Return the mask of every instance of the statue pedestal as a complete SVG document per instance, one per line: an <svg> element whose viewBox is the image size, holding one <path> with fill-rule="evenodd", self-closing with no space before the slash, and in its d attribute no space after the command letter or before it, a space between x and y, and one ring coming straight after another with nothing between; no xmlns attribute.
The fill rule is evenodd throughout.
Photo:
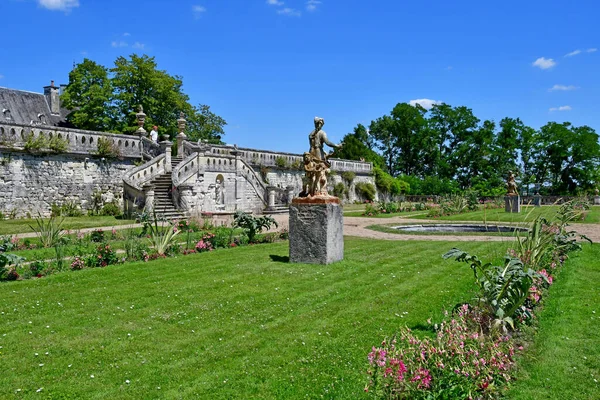
<svg viewBox="0 0 600 400"><path fill-rule="evenodd" d="M537 194L533 196L533 202L535 207L540 207L541 205L541 195Z"/></svg>
<svg viewBox="0 0 600 400"><path fill-rule="evenodd" d="M600 205L600 196L595 196L594 199L594 205Z"/></svg>
<svg viewBox="0 0 600 400"><path fill-rule="evenodd" d="M521 209L520 195L515 195L513 196L505 196L505 212L514 213L520 213Z"/></svg>
<svg viewBox="0 0 600 400"><path fill-rule="evenodd" d="M333 196L313 196L315 197L294 198L290 206L289 217L290 262L295 263L322 264L329 264L343 259L344 252L343 231L343 216L342 207L338 198Z"/></svg>

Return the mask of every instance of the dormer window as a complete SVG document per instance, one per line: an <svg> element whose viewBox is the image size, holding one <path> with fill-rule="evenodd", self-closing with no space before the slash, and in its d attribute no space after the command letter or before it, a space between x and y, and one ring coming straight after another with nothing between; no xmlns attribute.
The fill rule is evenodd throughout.
<svg viewBox="0 0 600 400"><path fill-rule="evenodd" d="M8 121L11 121L12 119L11 114L9 109L4 108L2 111L4 119Z"/></svg>
<svg viewBox="0 0 600 400"><path fill-rule="evenodd" d="M36 116L38 117L38 121L40 124L47 125L46 118L45 114L41 113L40 113Z"/></svg>

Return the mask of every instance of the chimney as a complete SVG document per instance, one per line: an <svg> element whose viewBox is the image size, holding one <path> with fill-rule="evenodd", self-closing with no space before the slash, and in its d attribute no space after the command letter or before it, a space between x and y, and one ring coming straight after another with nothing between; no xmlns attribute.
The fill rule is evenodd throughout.
<svg viewBox="0 0 600 400"><path fill-rule="evenodd" d="M54 86L54 82L52 79L50 85L44 87L44 95L50 109L51 114L56 115L60 115L60 107L59 88Z"/></svg>

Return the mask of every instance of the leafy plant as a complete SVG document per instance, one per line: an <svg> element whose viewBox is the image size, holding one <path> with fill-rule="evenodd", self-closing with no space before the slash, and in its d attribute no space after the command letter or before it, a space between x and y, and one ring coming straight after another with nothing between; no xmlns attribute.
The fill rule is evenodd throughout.
<svg viewBox="0 0 600 400"><path fill-rule="evenodd" d="M19 278L19 274L17 273L16 269L24 259L22 257L14 255L15 254L0 253L0 280L15 280Z"/></svg>
<svg viewBox="0 0 600 400"><path fill-rule="evenodd" d="M335 184L333 191L334 196L335 196L339 198L343 198L346 194L347 196L348 190L346 186L345 186L343 182L337 182L339 183Z"/></svg>
<svg viewBox="0 0 600 400"><path fill-rule="evenodd" d="M264 229L270 229L272 225L278 227L277 223L272 217L268 216L255 217L252 215L241 211L237 211L234 215L234 227L239 227L243 229L250 243L254 243L257 233L259 233Z"/></svg>
<svg viewBox="0 0 600 400"><path fill-rule="evenodd" d="M359 182L355 185L355 189L358 195L362 198L369 201L374 201L376 193L376 189L375 186L369 183L365 182Z"/></svg>
<svg viewBox="0 0 600 400"><path fill-rule="evenodd" d="M90 233L90 240L93 242L99 243L104 241L104 231L101 229L96 229Z"/></svg>
<svg viewBox="0 0 600 400"><path fill-rule="evenodd" d="M87 267L103 267L114 264L118 263L118 258L116 252L111 248L110 244L103 243L96 248L96 252L86 258L85 262Z"/></svg>
<svg viewBox="0 0 600 400"><path fill-rule="evenodd" d="M123 213L121 209L118 205L116 201L114 201L109 203L104 204L101 210L100 211L100 215L105 216L119 216Z"/></svg>
<svg viewBox="0 0 600 400"><path fill-rule="evenodd" d="M52 216L46 220L42 218L41 214L38 213L38 217L35 219L36 223L36 227L30 226L31 229L36 232L38 236L43 247L52 247L59 243L60 240L64 234L64 230L62 229L62 225L64 222L64 217L56 218L58 217Z"/></svg>
<svg viewBox="0 0 600 400"><path fill-rule="evenodd" d="M66 151L68 147L69 142L66 139L60 138L58 136L54 136L49 140L48 144L48 148L53 151L58 153L62 153Z"/></svg>
<svg viewBox="0 0 600 400"><path fill-rule="evenodd" d="M121 157L121 153L119 147L113 143L111 139L104 137L100 137L97 142L97 146L96 155L107 158L117 158Z"/></svg>
<svg viewBox="0 0 600 400"><path fill-rule="evenodd" d="M46 137L42 134L40 134L36 137L32 131L26 136L24 146L24 150L30 153L36 153L40 151L49 147L49 143Z"/></svg>
<svg viewBox="0 0 600 400"><path fill-rule="evenodd" d="M348 186L350 186L355 178L356 176L356 174L352 171L345 171L341 173L341 175L342 179L346 182Z"/></svg>
<svg viewBox="0 0 600 400"><path fill-rule="evenodd" d="M287 169L289 166L287 161L286 158L285 158L281 156L277 156L275 159L275 164L278 168L283 169Z"/></svg>
<svg viewBox="0 0 600 400"><path fill-rule="evenodd" d="M160 256L165 256L173 246L175 242L175 238L180 232L172 223L161 219L159 225L159 219L154 211L153 219L149 225L150 233L150 242L156 252Z"/></svg>
<svg viewBox="0 0 600 400"><path fill-rule="evenodd" d="M476 282L480 290L477 298L478 306L483 310L493 319L491 328L507 331L507 324L511 329L515 328L515 318L528 313L523 305L526 301L535 279L547 279L547 277L538 273L530 268L526 268L520 259L509 255L505 255L505 262L503 266L495 266L490 263L483 263L477 256L471 255L464 251L455 248L443 255L444 259L453 258L457 261L468 263L473 271Z"/></svg>

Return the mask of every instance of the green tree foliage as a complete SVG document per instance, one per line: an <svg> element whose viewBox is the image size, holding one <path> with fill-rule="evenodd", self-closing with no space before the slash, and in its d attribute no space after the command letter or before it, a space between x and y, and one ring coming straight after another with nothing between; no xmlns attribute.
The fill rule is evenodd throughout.
<svg viewBox="0 0 600 400"><path fill-rule="evenodd" d="M579 192L590 192L600 179L600 147L597 133L589 126L575 127L568 123L560 124L552 122L537 130L525 125L519 118L504 118L497 124L490 120L480 121L469 108L463 106L453 107L447 104L437 104L428 111L419 106L402 103L396 105L390 114L382 116L372 121L368 130L362 125L358 125L351 134L345 136L340 157L370 161L381 169L374 172L379 179L378 187L385 193L390 193L391 187L380 173L384 171L394 176L398 176L410 186L409 194L449 194L461 190L474 190L482 196L499 196L506 192L505 182L508 171L515 171L520 189L528 191L532 183L540 185L543 192L557 194L575 194Z"/></svg>
<svg viewBox="0 0 600 400"><path fill-rule="evenodd" d="M63 107L73 111L67 116L67 120L76 127L81 129L101 131L114 131L117 127L116 120L112 82L108 75L108 69L86 58L81 63L77 64L69 74L69 84L61 96Z"/></svg>
<svg viewBox="0 0 600 400"><path fill-rule="evenodd" d="M534 146L533 169L537 182L549 182L552 192L560 194L574 193L578 188L582 190L591 189L595 184L598 177L598 168L600 160L600 146L598 142L598 134L589 126L575 127L567 122L560 124L553 121L541 127Z"/></svg>
<svg viewBox="0 0 600 400"><path fill-rule="evenodd" d="M202 139L214 143L220 143L224 132L225 120L212 112L207 105L192 106L189 102L189 96L183 92L183 82L181 76L173 76L159 69L154 57L133 54L128 58L120 56L115 60L114 67L109 69L87 59L74 67L69 76L69 83L61 98L65 107L72 110L68 117L69 121L78 128L100 131L109 131L125 133L131 133L137 129L136 112L141 104L146 115L145 129L149 130L154 125L158 125L161 134L174 138L177 132L177 120L182 111L188 122L186 133L192 140Z"/></svg>
<svg viewBox="0 0 600 400"><path fill-rule="evenodd" d="M384 167L385 163L382 156L372 149L372 142L365 126L358 124L354 129L354 133L349 133L345 135L341 143L343 148L337 149L335 155L340 158L352 160L362 160L373 163L375 166Z"/></svg>

